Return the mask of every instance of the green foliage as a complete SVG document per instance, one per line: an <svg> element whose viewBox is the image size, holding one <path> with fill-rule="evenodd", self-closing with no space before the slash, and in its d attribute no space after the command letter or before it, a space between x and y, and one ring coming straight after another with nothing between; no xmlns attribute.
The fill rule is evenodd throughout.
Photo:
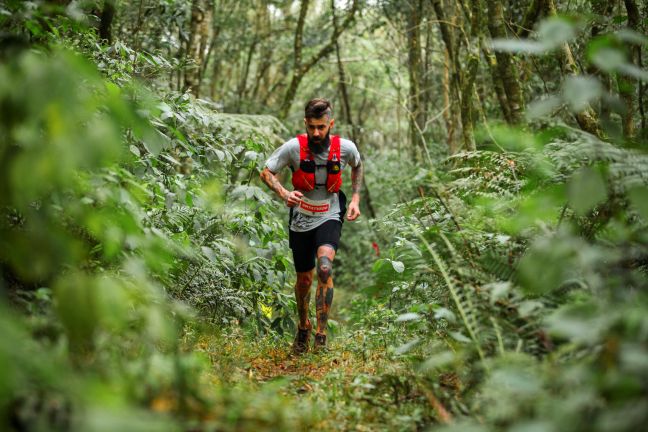
<svg viewBox="0 0 648 432"><path fill-rule="evenodd" d="M137 411L125 412L121 421L109 420L111 410L125 404L152 404L162 394L173 398L173 411L187 418L209 404L199 377L208 366L191 352L183 352L178 342L184 324L195 321L194 310L213 323L225 323L233 319L256 322L258 330L293 328L289 313L295 303L283 292L289 263L282 221L273 216L276 205L265 192L250 184L282 126L269 117L236 117L216 114L211 106L183 95L167 94L162 102L120 72L106 80L83 57L54 47L47 52L26 52L0 66L2 199L1 245L2 287L13 302L25 304L35 316L29 321L3 314L7 334L0 364L14 364L2 381L0 405L5 420L36 431L45 424L61 430L116 430L127 424L129 430L174 430L176 425L147 415L136 421ZM11 350L20 336L8 337L13 332L30 341L29 330L45 340L17 353ZM97 411L94 406L101 398L114 393L114 401ZM66 381L79 368L84 370L70 386ZM37 298L42 308L33 309Z"/></svg>
<svg viewBox="0 0 648 432"><path fill-rule="evenodd" d="M411 175L400 180L391 197L400 201L373 224L382 238L392 240L385 256L374 265L374 299L364 302L356 321L367 327L366 318L378 314L383 317L380 335L419 368L419 376L441 383L450 372L461 382L458 388L429 386L455 414L480 419L458 421L446 430L635 430L644 425L646 400L640 389L645 379L645 360L642 310L646 310L646 223L642 200L647 183L644 152L611 138L601 139L560 123L545 123L529 129L487 125L475 135L483 150L456 154L436 163L437 169L404 169ZM579 112L603 96L602 86L595 77L574 77L566 80L556 104L566 103L573 112ZM494 47L517 52L528 42L497 42ZM554 48L576 36L571 29L567 39L556 30ZM375 164L382 167L396 165L387 156ZM564 25L559 20L545 26ZM547 37L540 26L540 38Z"/></svg>
<svg viewBox="0 0 648 432"><path fill-rule="evenodd" d="M288 333L295 327L291 266L280 206L255 180L268 152L289 133L271 116L224 114L221 107L240 112L272 112L291 73L273 54L292 51L293 37L275 26L291 24L290 2L275 2L266 23L249 2L218 2L225 12L215 19L207 64L217 103L180 92L187 69L187 28L192 20L191 2L121 3L116 12L123 36L106 45L91 26L102 2L71 2L65 9L50 2L5 2L0 5L0 27L12 37L0 39L0 287L6 298L0 306L0 427L27 430L351 430L418 430L450 421L445 430L639 430L646 423L647 331L648 160L640 138L622 140L617 130L626 114L616 95L648 78L631 57L631 47L645 50L646 38L637 31L610 28L590 40L590 17L554 17L541 22L530 40L495 40L489 47L512 53L523 74L531 74L526 90L541 97L527 109L528 126L507 126L485 122L493 109L479 86L476 93L484 123L476 128L477 149L449 155L443 145L425 143L428 166L413 162L401 142L401 98L405 94L400 59L364 60L396 51L387 28L407 15L399 2L379 2L387 16L366 9L377 22L350 36L361 62L344 61L352 91L362 90L362 111L352 132L361 134L367 180L379 218L344 226L345 238L336 260L336 322L329 353L287 359ZM547 82L546 65L556 65L567 43L582 54L584 73ZM583 112L608 112L599 138L564 124ZM322 79L302 85L303 95L332 93L338 71L319 64ZM305 33L305 58L324 40L329 28L320 22L321 32ZM232 29L248 28L257 18L273 38L256 29L239 38ZM444 142L440 128L424 126L422 138ZM440 66L445 60L433 52L424 62ZM319 20L329 21L329 12L317 11ZM445 118L445 108L427 123Z"/></svg>

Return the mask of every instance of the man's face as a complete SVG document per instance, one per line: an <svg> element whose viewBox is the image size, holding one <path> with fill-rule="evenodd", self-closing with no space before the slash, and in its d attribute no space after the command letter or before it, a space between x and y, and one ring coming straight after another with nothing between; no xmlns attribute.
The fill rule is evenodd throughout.
<svg viewBox="0 0 648 432"><path fill-rule="evenodd" d="M304 121L309 139L309 141L315 144L321 144L327 139L328 135L334 124L334 120L325 115L319 119L309 118L305 118Z"/></svg>

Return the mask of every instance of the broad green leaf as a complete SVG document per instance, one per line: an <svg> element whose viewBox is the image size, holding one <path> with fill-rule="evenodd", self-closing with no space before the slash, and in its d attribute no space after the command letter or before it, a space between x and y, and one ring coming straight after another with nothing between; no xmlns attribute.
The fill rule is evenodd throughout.
<svg viewBox="0 0 648 432"><path fill-rule="evenodd" d="M567 238L553 239L541 237L532 245L522 258L518 267L518 275L520 284L527 293L539 295L555 290L568 278L572 269L576 267L577 247L579 246L575 239Z"/></svg>
<svg viewBox="0 0 648 432"><path fill-rule="evenodd" d="M92 345L99 318L97 314L97 298L93 279L79 271L65 276L56 283L54 289L54 297L56 301L56 311L65 329L72 350L83 350Z"/></svg>
<svg viewBox="0 0 648 432"><path fill-rule="evenodd" d="M584 167L574 172L568 183L567 188L569 203L573 210L579 215L584 215L595 206L605 200L607 196L607 192L605 180L599 171L591 167Z"/></svg>
<svg viewBox="0 0 648 432"><path fill-rule="evenodd" d="M129 148L132 154L133 154L138 157L140 157L141 156L140 151L138 147L134 145L130 145Z"/></svg>
<svg viewBox="0 0 648 432"><path fill-rule="evenodd" d="M394 270L398 273L403 273L403 272L405 269L405 267L403 263L399 261L396 261L392 260L391 263Z"/></svg>
<svg viewBox="0 0 648 432"><path fill-rule="evenodd" d="M604 331L613 319L613 311L607 311L604 313L592 302L564 305L551 314L545 321L546 326L550 333L570 340L578 343L591 344L600 343Z"/></svg>
<svg viewBox="0 0 648 432"><path fill-rule="evenodd" d="M632 189L628 192L628 196L632 205L639 213L644 220L648 222L648 187L637 187Z"/></svg>

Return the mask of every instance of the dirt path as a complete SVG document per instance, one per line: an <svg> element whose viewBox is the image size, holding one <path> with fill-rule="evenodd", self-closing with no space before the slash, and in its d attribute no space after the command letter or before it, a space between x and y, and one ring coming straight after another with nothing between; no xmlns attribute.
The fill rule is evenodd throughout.
<svg viewBox="0 0 648 432"><path fill-rule="evenodd" d="M354 328L341 325L330 338L327 351L300 355L292 354L292 336L272 333L258 335L239 327L233 327L222 333L203 337L193 346L210 365L210 373L200 379L210 384L213 391L210 397L209 410L203 417L217 421L215 430L250 430L259 432L269 430L362 431L415 431L443 420L448 414L435 396L453 387L442 380L438 384L438 393L431 389L426 377L413 369L412 362L397 352L392 344L386 343L381 332L368 328Z"/></svg>

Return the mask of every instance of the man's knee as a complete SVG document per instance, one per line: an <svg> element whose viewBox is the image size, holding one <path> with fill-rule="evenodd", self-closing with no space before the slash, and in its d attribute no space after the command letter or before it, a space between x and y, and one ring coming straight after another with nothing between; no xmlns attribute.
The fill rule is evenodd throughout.
<svg viewBox="0 0 648 432"><path fill-rule="evenodd" d="M327 282L332 273L333 264L331 260L326 256L319 256L317 264L317 272L320 282L325 283Z"/></svg>
<svg viewBox="0 0 648 432"><path fill-rule="evenodd" d="M310 289L310 288L312 284L313 277L312 272L302 272L297 274L297 287L301 289Z"/></svg>

